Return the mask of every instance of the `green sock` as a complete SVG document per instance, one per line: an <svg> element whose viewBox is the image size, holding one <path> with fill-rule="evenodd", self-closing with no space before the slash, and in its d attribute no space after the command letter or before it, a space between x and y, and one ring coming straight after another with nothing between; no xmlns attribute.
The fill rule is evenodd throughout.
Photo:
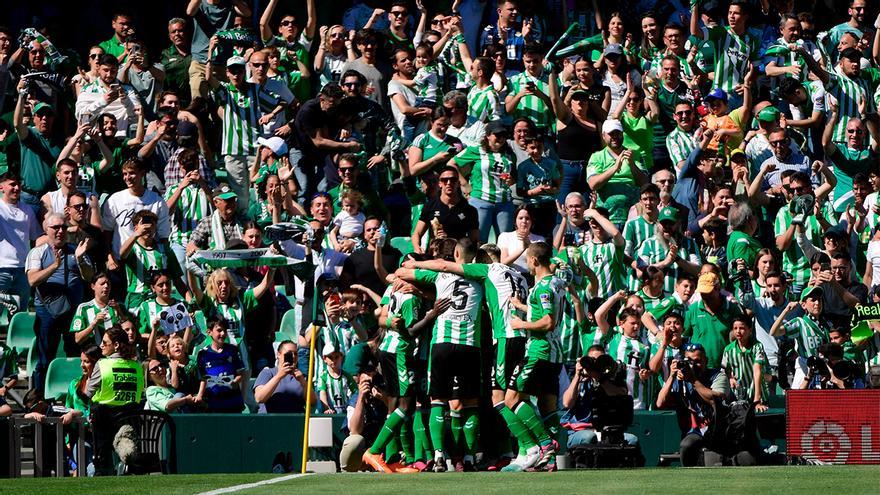
<svg viewBox="0 0 880 495"><path fill-rule="evenodd" d="M466 454L473 456L476 452L480 426L479 409L476 407L467 407L462 410L463 434L464 434Z"/></svg>
<svg viewBox="0 0 880 495"><path fill-rule="evenodd" d="M518 445L518 453L524 455L526 450L536 445L536 443L531 434L528 428L524 425L522 420L509 408L502 402L495 405L495 408L503 418L509 429L511 434L517 439Z"/></svg>
<svg viewBox="0 0 880 495"><path fill-rule="evenodd" d="M531 404L522 401L518 403L514 409L516 415L536 439L538 444L542 446L549 444L551 441L550 437L543 423L535 411Z"/></svg>
<svg viewBox="0 0 880 495"><path fill-rule="evenodd" d="M431 436L429 434L428 425L430 424L431 412L430 408L426 408L421 410L420 414L423 426L422 433L422 446L424 458L426 461L433 458L433 452Z"/></svg>
<svg viewBox="0 0 880 495"><path fill-rule="evenodd" d="M451 450L458 452L462 445L462 437L463 429L462 414L462 410L450 410L450 427L453 445Z"/></svg>
<svg viewBox="0 0 880 495"><path fill-rule="evenodd" d="M543 419L544 425L548 432L549 436L553 439L557 439L558 435L560 431L560 415L558 410L554 410Z"/></svg>
<svg viewBox="0 0 880 495"><path fill-rule="evenodd" d="M400 449L400 444L397 436L395 433L388 442L385 448L385 454L384 456L386 463L391 463L395 462L399 459Z"/></svg>
<svg viewBox="0 0 880 495"><path fill-rule="evenodd" d="M414 456L415 460L428 460L423 458L423 456L425 449L425 442L422 438L426 438L425 428L422 416L421 411L417 410L413 416L413 424Z"/></svg>
<svg viewBox="0 0 880 495"><path fill-rule="evenodd" d="M430 436L434 451L444 451L445 419L445 405L443 404L432 403L429 426Z"/></svg>
<svg viewBox="0 0 880 495"><path fill-rule="evenodd" d="M412 432L412 417L407 417L405 421L401 425L398 435L400 444L405 457L406 464L411 464L414 460L414 454Z"/></svg>
<svg viewBox="0 0 880 495"><path fill-rule="evenodd" d="M372 446L370 447L369 451L373 454L378 454L385 450L386 448L396 436L401 424L405 421L405 413L400 409L395 409L388 417Z"/></svg>

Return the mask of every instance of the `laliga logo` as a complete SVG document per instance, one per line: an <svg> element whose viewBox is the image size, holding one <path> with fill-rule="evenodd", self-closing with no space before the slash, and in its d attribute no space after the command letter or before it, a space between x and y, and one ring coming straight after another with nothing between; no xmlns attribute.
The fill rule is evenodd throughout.
<svg viewBox="0 0 880 495"><path fill-rule="evenodd" d="M820 420L812 425L801 437L801 446L805 457L811 457L834 463L845 463L849 457L852 445L849 437L842 426L835 422Z"/></svg>

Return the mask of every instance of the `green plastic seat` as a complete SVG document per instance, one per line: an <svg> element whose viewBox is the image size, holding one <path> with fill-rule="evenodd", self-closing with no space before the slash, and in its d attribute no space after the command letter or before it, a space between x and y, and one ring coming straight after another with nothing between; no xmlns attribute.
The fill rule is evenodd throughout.
<svg viewBox="0 0 880 495"><path fill-rule="evenodd" d="M35 367L37 359L37 352L36 350L37 340L34 336L31 341L31 346L28 351L27 368L28 377L32 377ZM64 343L62 338L59 342L55 355L56 357L65 357L64 350ZM76 361L79 361L78 357Z"/></svg>
<svg viewBox="0 0 880 495"><path fill-rule="evenodd" d="M34 334L35 313L29 312L19 312L14 315L10 322L7 337L7 346L16 350L19 355L27 354L32 344L32 341L35 341Z"/></svg>
<svg viewBox="0 0 880 495"><path fill-rule="evenodd" d="M61 398L67 394L69 385L72 380L78 378L82 375L81 364L80 358L71 358L61 357L53 360L49 365L46 376L45 393L45 398Z"/></svg>

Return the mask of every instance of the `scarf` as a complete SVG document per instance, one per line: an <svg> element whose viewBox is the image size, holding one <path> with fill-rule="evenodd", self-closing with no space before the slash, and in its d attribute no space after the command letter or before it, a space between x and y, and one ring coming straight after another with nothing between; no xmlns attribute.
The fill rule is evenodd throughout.
<svg viewBox="0 0 880 495"><path fill-rule="evenodd" d="M214 211L211 217L211 249L222 250L226 249L226 238L223 226L223 222L218 211ZM242 233L240 228L237 223L233 223L233 234L238 238L242 238Z"/></svg>

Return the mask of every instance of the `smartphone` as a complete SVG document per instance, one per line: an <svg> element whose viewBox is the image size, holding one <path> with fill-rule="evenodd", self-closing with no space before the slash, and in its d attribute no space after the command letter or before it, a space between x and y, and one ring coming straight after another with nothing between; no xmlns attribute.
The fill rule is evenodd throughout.
<svg viewBox="0 0 880 495"><path fill-rule="evenodd" d="M831 271L831 268L830 263L821 263L820 266L820 271Z"/></svg>
<svg viewBox="0 0 880 495"><path fill-rule="evenodd" d="M296 361L296 359L293 352L288 352L283 355L284 362L285 364L290 365L295 365Z"/></svg>

